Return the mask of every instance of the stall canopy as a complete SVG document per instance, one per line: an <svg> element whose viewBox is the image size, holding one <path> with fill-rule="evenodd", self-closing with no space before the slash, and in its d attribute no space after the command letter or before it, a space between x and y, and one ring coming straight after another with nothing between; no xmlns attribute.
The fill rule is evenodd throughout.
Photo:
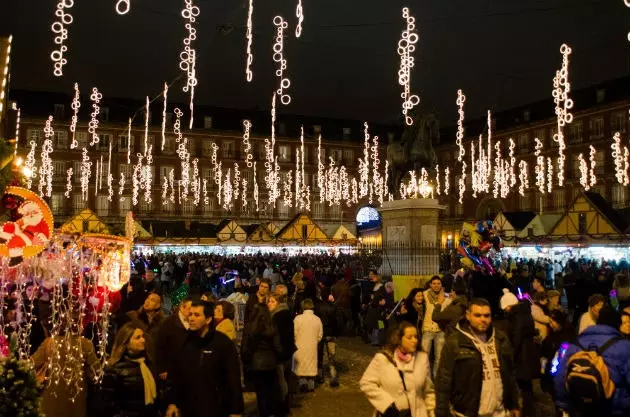
<svg viewBox="0 0 630 417"><path fill-rule="evenodd" d="M628 231L628 223L621 213L613 208L600 194L593 192L582 192L575 199L571 206L552 229L550 235L551 239L563 237L569 240L606 241L622 238Z"/></svg>
<svg viewBox="0 0 630 417"><path fill-rule="evenodd" d="M259 244L272 242L275 238L275 234L271 230L276 227L270 223L263 223L251 225L247 227L248 237L248 241L251 243L255 243Z"/></svg>
<svg viewBox="0 0 630 417"><path fill-rule="evenodd" d="M536 213L531 211L525 211L523 212L501 212L494 218L494 225L496 229L502 236L507 238L519 236L524 230L527 236L527 227L532 221L536 217ZM507 242L509 242L508 238Z"/></svg>
<svg viewBox="0 0 630 417"><path fill-rule="evenodd" d="M329 238L320 227L314 223L308 214L304 213L299 213L286 225L278 232L276 236L279 240L287 242L299 242L303 243L326 242Z"/></svg>
<svg viewBox="0 0 630 417"><path fill-rule="evenodd" d="M349 225L339 224L341 225L329 225L323 228L329 238L331 243L347 243L356 242L357 238L355 234L349 230L353 227Z"/></svg>
<svg viewBox="0 0 630 417"><path fill-rule="evenodd" d="M248 236L246 230L233 220L228 219L220 223L217 227L217 233L216 235L219 242L226 243L242 243L246 242Z"/></svg>
<svg viewBox="0 0 630 417"><path fill-rule="evenodd" d="M78 214L74 216L60 227L63 233L99 233L110 234L110 229L92 210L85 208Z"/></svg>

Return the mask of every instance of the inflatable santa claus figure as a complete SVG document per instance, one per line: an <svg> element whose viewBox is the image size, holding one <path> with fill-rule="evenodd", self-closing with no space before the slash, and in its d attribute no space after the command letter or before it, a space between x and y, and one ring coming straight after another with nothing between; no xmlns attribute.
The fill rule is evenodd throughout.
<svg viewBox="0 0 630 417"><path fill-rule="evenodd" d="M18 213L22 216L15 222L8 222L4 224L0 230L0 239L8 248L10 259L9 266L15 266L19 264L23 261L24 248L28 246L43 246L47 244L50 238L50 226L45 222L41 207L36 203L32 201L25 201L18 209Z"/></svg>

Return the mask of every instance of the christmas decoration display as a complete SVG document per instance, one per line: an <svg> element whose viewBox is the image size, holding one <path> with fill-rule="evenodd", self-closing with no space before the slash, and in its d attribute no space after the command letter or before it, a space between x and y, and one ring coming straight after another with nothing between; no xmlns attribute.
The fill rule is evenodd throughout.
<svg viewBox="0 0 630 417"><path fill-rule="evenodd" d="M0 361L0 386L3 387L0 391L0 415L5 416L34 417L40 417L39 407L40 399L39 387L36 380L34 370L32 364L26 360L21 360L12 355L9 357Z"/></svg>

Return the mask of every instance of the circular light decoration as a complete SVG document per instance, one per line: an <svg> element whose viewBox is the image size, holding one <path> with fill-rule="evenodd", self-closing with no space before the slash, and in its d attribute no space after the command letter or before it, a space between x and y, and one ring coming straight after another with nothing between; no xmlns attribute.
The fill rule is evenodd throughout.
<svg viewBox="0 0 630 417"><path fill-rule="evenodd" d="M378 211L373 207L367 206L361 208L358 212L356 217L356 221L358 226L366 226L369 224L376 224L381 222L381 217Z"/></svg>
<svg viewBox="0 0 630 417"><path fill-rule="evenodd" d="M32 191L22 187L8 186L5 190L2 200L2 206L10 211L9 220L0 226L0 256L9 257L9 267L16 267L26 258L31 258L41 253L48 244L53 232L53 215L47 204Z"/></svg>

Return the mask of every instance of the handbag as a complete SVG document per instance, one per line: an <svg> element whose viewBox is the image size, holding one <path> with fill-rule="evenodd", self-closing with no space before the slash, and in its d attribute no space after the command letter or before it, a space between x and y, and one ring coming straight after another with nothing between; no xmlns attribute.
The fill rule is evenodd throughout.
<svg viewBox="0 0 630 417"><path fill-rule="evenodd" d="M389 352L382 352L387 359L391 362L398 372L403 386L404 392L409 408L403 410L399 410L393 405L384 413L377 412L377 417L411 417L411 404L408 396L406 383L404 376L403 371L399 369ZM393 406L393 409L398 411L396 415L391 415L393 414L390 410Z"/></svg>

